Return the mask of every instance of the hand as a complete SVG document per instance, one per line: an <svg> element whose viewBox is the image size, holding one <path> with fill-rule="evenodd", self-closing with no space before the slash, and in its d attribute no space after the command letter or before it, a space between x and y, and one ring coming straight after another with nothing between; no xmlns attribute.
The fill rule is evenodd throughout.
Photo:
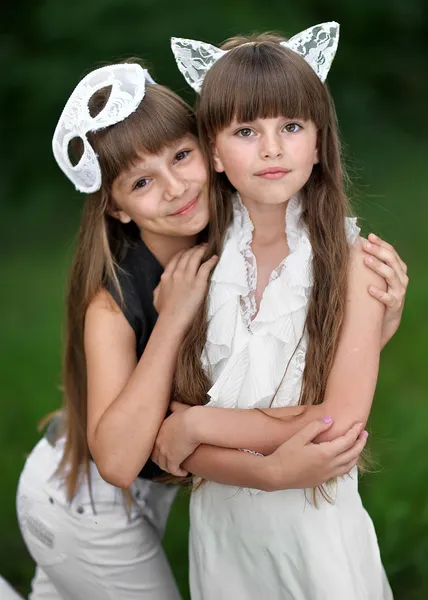
<svg viewBox="0 0 428 600"><path fill-rule="evenodd" d="M314 488L333 478L345 475L355 466L367 440L368 432L362 431L363 423L358 423L350 428L346 434L331 441L317 444L312 442L316 437L331 427L332 421L328 423L323 420L317 420L308 424L300 431L284 443L272 454L264 459L271 468L269 473L273 473L272 490L296 488Z"/></svg>
<svg viewBox="0 0 428 600"><path fill-rule="evenodd" d="M405 297L409 279L407 275L407 266L401 259L395 250L394 247L373 234L369 234L369 240L363 244L364 251L369 255L365 259L365 265L380 275L386 280L388 287L386 292L381 291L376 287L372 285L369 289L369 293L375 298L382 302L386 307L382 328L381 343L382 349L396 332L401 320Z"/></svg>
<svg viewBox="0 0 428 600"><path fill-rule="evenodd" d="M194 431L191 425L189 417L189 411L191 407L187 406L178 402L172 402L170 408L174 411L163 423L159 431L151 457L154 462L162 469L174 475L181 476L185 476L189 473L180 467L181 464L192 454L199 444L193 435Z"/></svg>
<svg viewBox="0 0 428 600"><path fill-rule="evenodd" d="M160 317L167 316L173 319L174 323L186 330L192 322L206 295L210 273L217 262L218 257L214 256L201 264L207 246L202 245L177 253L168 264L161 277L160 283L154 291L154 305Z"/></svg>

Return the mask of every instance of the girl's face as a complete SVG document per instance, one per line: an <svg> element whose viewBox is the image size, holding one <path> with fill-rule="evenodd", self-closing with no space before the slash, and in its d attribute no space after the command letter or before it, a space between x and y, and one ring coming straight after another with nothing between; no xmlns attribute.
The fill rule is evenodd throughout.
<svg viewBox="0 0 428 600"><path fill-rule="evenodd" d="M317 130L314 122L282 117L259 119L253 122L241 123L234 121L216 136L213 155L216 172L225 172L229 180L238 191L244 204L259 203L274 205L283 203L303 188L310 176L314 165L318 163L317 140Z"/></svg>
<svg viewBox="0 0 428 600"><path fill-rule="evenodd" d="M195 236L207 226L209 218L208 199L208 174L197 139L189 134L165 148L155 155L141 153L139 161L118 176L112 184L112 195L118 208L113 215L125 224L133 220L142 232L157 237L186 237Z"/></svg>

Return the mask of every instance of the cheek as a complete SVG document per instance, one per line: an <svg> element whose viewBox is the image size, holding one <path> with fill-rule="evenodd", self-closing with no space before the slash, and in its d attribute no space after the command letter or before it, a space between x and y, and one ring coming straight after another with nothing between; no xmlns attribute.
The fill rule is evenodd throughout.
<svg viewBox="0 0 428 600"><path fill-rule="evenodd" d="M193 169L193 174L192 178L203 185L207 183L208 179L208 171L207 166L202 156L195 162Z"/></svg>

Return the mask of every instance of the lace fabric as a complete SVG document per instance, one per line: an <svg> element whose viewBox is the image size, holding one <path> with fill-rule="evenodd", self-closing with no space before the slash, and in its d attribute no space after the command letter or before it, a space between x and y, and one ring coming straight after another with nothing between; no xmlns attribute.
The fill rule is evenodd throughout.
<svg viewBox="0 0 428 600"><path fill-rule="evenodd" d="M53 153L58 164L67 177L72 181L78 191L85 193L93 193L99 190L101 186L101 172L97 156L87 138L87 133L91 131L97 131L122 121L135 111L144 97L147 83L151 84L155 83L147 71L135 63L124 63L100 68L93 71L81 80L71 95L64 108L54 133L52 144ZM110 95L104 108L96 116L91 116L89 109L89 102L93 95L100 90L111 86ZM69 156L69 144L75 138L81 138L83 145L83 153L78 163L73 165Z"/></svg>
<svg viewBox="0 0 428 600"><path fill-rule="evenodd" d="M242 230L242 236L240 241L239 248L244 258L246 267L248 286L248 294L240 296L240 300L243 318L248 328L250 328L251 324L257 313L258 309L256 300L257 280L257 262L252 250L252 239L254 227L251 221L247 208L245 207L237 194L237 203L235 204L234 217L240 219ZM275 269L270 274L268 285L280 276L286 260L289 255L287 255ZM297 202L296 198L293 202Z"/></svg>
<svg viewBox="0 0 428 600"><path fill-rule="evenodd" d="M302 56L315 72L323 83L326 79L335 55L338 46L340 25L335 22L328 22L313 26L294 36L290 40L279 43L284 47L288 48ZM199 94L207 71L228 52L207 43L197 40L172 37L171 42L171 47L178 67L187 83Z"/></svg>
<svg viewBox="0 0 428 600"><path fill-rule="evenodd" d="M316 73L323 83L327 77L337 49L339 37L339 24L335 22L328 22L310 28L294 36L286 42L281 42L282 46L289 48L303 57Z"/></svg>
<svg viewBox="0 0 428 600"><path fill-rule="evenodd" d="M205 75L217 60L223 56L226 52L210 44L200 41L173 37L171 40L171 45L178 68L190 86L198 93L200 93Z"/></svg>

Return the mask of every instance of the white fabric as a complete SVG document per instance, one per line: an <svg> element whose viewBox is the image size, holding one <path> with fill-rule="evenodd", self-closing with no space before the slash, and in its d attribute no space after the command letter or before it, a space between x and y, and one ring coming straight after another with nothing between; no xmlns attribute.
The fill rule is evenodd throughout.
<svg viewBox="0 0 428 600"><path fill-rule="evenodd" d="M340 25L335 22L328 22L313 26L294 36L289 41L279 42L282 46L290 49L302 56L315 72L323 83L326 79L335 55L338 46ZM205 76L208 71L227 51L218 48L210 44L196 40L172 37L171 42L171 47L178 67L187 82L196 92L200 93Z"/></svg>
<svg viewBox="0 0 428 600"><path fill-rule="evenodd" d="M25 543L37 566L29 600L141 600L180 600L180 596L161 545L161 541L172 502L176 493L176 486L166 485L145 480L137 480L131 489L135 501L128 516L121 490L105 482L100 476L95 464L91 465L92 490L96 514L92 509L87 482L81 485L76 496L71 503L67 501L63 485L54 474L61 458L63 446L60 440L54 448L43 438L33 450L27 460L19 481L17 500L18 520Z"/></svg>
<svg viewBox="0 0 428 600"><path fill-rule="evenodd" d="M342 478L331 492L335 503L329 504L320 497L318 510L311 502L311 490L289 490L269 493L206 482L191 495L190 576L192 600L258 600L263 597L273 600L390 600L392 596L383 571L373 524L360 502L356 469L349 476ZM278 386L273 406L295 406L300 394L307 342L303 331L312 284L312 251L308 235L300 218L301 212L298 197L289 200L286 216L286 230L290 253L272 275L263 295L257 315L248 299L255 290L257 273L251 250L252 226L247 211L236 196L233 203L234 219L227 235L222 255L213 275L209 299L209 318L207 342L203 357L205 368L212 371L213 385L209 392L211 406L249 408L270 406ZM345 228L349 243L353 243L359 232L355 219L346 219ZM289 361L288 369L281 385L281 379Z"/></svg>
<svg viewBox="0 0 428 600"><path fill-rule="evenodd" d="M101 186L101 172L97 156L87 138L87 133L97 131L117 123L125 119L137 109L145 95L146 83L153 84L155 83L146 69L135 63L126 63L102 67L91 72L81 80L74 90L66 104L59 120L53 136L52 147L54 156L58 164L65 174L74 184L77 190L88 194L98 191ZM94 94L102 89L111 86L111 92L105 107L96 115L92 117L89 111L89 101ZM69 143L75 138L80 138L84 147L82 156L77 164L73 165L69 156Z"/></svg>
<svg viewBox="0 0 428 600"><path fill-rule="evenodd" d="M0 600L23 600L23 597L18 594L8 583L4 578L0 576Z"/></svg>

